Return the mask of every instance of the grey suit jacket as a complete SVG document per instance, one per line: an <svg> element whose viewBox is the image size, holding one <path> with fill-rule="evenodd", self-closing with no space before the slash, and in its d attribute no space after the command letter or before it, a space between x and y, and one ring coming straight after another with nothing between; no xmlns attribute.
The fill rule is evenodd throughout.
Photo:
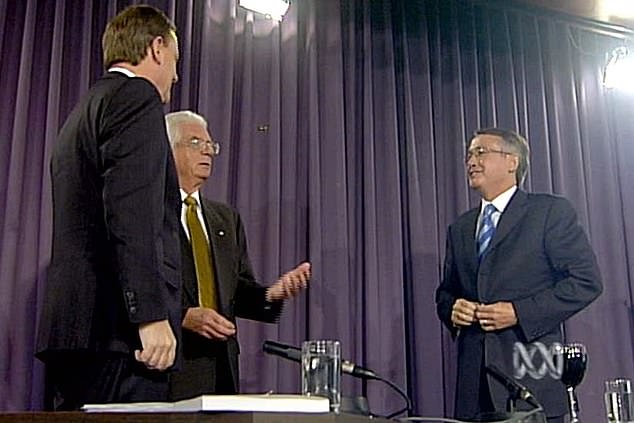
<svg viewBox="0 0 634 423"><path fill-rule="evenodd" d="M478 395L483 365L493 363L528 387L542 404L549 416L563 415L567 410L564 387L550 367L543 366L542 352L563 341L561 325L564 321L585 307L601 293L602 287L594 254L569 202L565 198L544 194L531 194L517 190L500 219L488 253L479 264L477 256L475 234L479 208L474 208L460 217L448 230L443 279L436 293L437 314L458 340L458 376L456 398L456 418L473 418L478 411ZM518 317L518 325L503 330L484 332L477 323L458 331L451 323L451 312L454 302L460 298L487 304L503 301L511 301ZM497 408L504 411L507 393L504 387L489 377L488 387ZM527 372L519 355L522 349L535 352L533 359L537 370Z"/></svg>

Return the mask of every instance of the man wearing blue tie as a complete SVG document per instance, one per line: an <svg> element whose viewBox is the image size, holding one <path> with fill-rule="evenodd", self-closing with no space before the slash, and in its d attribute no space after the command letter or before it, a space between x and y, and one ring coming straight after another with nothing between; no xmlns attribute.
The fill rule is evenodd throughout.
<svg viewBox="0 0 634 423"><path fill-rule="evenodd" d="M481 193L481 204L461 216L448 229L443 279L436 293L437 314L458 341L458 364L455 411L456 418L481 421L482 415L505 410L508 393L504 386L488 376L485 370L487 365L494 364L529 389L543 406L549 422L562 422L567 409L565 390L551 355L563 341L562 323L596 299L602 290L596 259L584 232L578 223L575 211L566 199L553 195L528 193L518 188L524 180L529 165L529 149L526 140L514 131L491 128L476 131L467 150L466 163L470 187ZM519 358L527 350L537 366L528 371ZM518 409L529 409L530 405L518 403Z"/></svg>

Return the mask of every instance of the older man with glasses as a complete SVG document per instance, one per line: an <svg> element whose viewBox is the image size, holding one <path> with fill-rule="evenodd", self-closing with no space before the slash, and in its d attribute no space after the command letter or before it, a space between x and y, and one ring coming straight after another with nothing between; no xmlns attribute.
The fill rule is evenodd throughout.
<svg viewBox="0 0 634 423"><path fill-rule="evenodd" d="M458 366L455 413L457 419L483 421L505 408L509 394L504 385L491 378L485 369L492 364L527 387L543 406L549 422L563 422L563 416L567 411L565 390L556 371L537 374L519 371L518 359L523 351L554 352L563 341L562 326L565 320L581 310L600 295L602 287L594 253L570 203L560 196L528 193L519 188L525 177L529 162L529 149L526 140L514 131L492 128L476 131L466 153L466 165L470 187L480 193L480 205L459 217L448 229L443 279L436 293L437 313L458 343ZM536 364L552 361L552 357L539 357L533 354ZM532 405L517 403L519 409L528 409Z"/></svg>
<svg viewBox="0 0 634 423"><path fill-rule="evenodd" d="M267 288L257 283L250 264L245 233L239 214L228 205L203 198L199 190L211 174L214 162L220 153L220 144L212 140L203 117L190 111L180 111L166 115L167 130L176 164L182 201L181 232L180 230L183 277L183 361L181 371L170 375L170 394L173 401L205 394L229 394L239 392L238 346L235 319L239 317L271 323L277 320L281 312L283 301L297 294L306 286L310 276L310 263L303 263L283 275L271 286Z"/></svg>

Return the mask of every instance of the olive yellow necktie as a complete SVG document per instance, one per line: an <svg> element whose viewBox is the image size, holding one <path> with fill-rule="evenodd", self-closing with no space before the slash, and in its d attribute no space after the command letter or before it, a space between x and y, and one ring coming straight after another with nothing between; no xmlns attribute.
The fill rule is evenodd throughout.
<svg viewBox="0 0 634 423"><path fill-rule="evenodd" d="M197 200L188 195L183 202L187 205L186 220L189 231L195 265L198 288L198 294L200 306L217 310L217 299L215 278L210 251L210 246L206 238L202 227L197 215Z"/></svg>

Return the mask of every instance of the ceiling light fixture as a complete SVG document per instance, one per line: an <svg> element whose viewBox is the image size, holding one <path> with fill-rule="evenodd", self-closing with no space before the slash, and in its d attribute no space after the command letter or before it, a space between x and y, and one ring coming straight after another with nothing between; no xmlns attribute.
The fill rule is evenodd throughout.
<svg viewBox="0 0 634 423"><path fill-rule="evenodd" d="M603 14L609 17L618 17L626 19L634 17L634 3L630 0L604 0L600 2L596 2L599 9L603 9Z"/></svg>
<svg viewBox="0 0 634 423"><path fill-rule="evenodd" d="M290 4L290 0L240 0L239 4L240 6L252 11L263 14L268 18L281 21L288 9Z"/></svg>

